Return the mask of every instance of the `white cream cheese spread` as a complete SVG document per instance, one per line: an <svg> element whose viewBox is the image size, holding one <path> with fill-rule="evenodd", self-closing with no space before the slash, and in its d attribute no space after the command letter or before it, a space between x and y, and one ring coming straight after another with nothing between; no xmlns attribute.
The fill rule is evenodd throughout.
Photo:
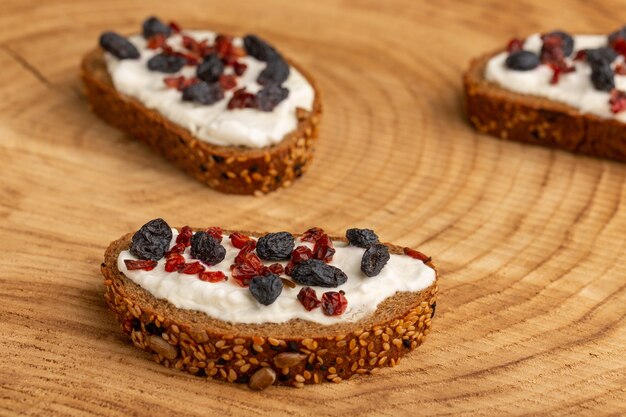
<svg viewBox="0 0 626 417"><path fill-rule="evenodd" d="M546 65L540 65L532 70L522 71L507 68L505 62L508 56L508 52L502 52L489 60L486 66L484 75L485 79L513 92L543 97L572 106L582 113L590 113L606 118L613 118L622 122L626 122L626 112L613 113L609 104L610 92L596 90L591 80L591 66L586 62L566 58L567 62L575 67L575 71L561 74L558 83L554 84L550 82L553 75L552 69ZM574 51L570 57L575 57L577 51L608 46L607 35L578 35L574 37ZM526 39L523 46L524 50L539 54L542 47L541 35L533 34ZM619 90L626 90L626 76L615 74L615 88ZM617 65L623 62L623 57L618 56L613 64Z"/></svg>
<svg viewBox="0 0 626 417"><path fill-rule="evenodd" d="M315 93L313 88L303 75L294 68L290 66L290 75L282 85L289 90L289 95L270 112L266 112L255 109L240 109L228 110L227 105L235 90L244 87L251 93L256 93L262 87L255 81L267 64L250 56L240 57L239 62L246 64L247 68L243 75L237 78L237 86L233 90L226 91L223 99L211 105L182 101L180 91L165 86L163 78L178 76L193 77L196 70L196 66L186 66L176 73L169 74L148 70L147 63L158 51L147 48L147 41L141 36L132 36L127 39L138 49L141 55L139 59L127 59L121 60L105 51L106 65L116 90L136 99L146 107L157 111L173 122L187 129L197 138L215 145L226 146L243 146L251 148L260 148L276 144L297 127L296 108L312 110ZM185 31L184 34L199 41L207 39L212 43L217 35L213 32L203 31ZM167 41L172 48L182 48L182 34L172 34ZM235 38L232 43L238 47L242 47L242 38ZM227 68L224 74L232 74L232 68Z"/></svg>
<svg viewBox="0 0 626 417"><path fill-rule="evenodd" d="M320 298L325 291L344 291L348 302L347 310L341 316L326 316L320 307L308 312L299 301L297 295L303 286L297 284L295 288L284 287L279 297L270 305L266 306L259 303L252 295L249 289L239 286L234 279L213 283L200 280L197 275L188 275L176 272L167 272L164 268L166 260L161 258L155 268L149 271L141 270L127 270L124 260L138 260L127 250L121 252L118 258L118 269L127 277L157 298L167 300L178 308L201 311L214 318L234 323L283 323L293 319L301 319L327 325L343 322L355 322L373 313L381 302L399 292L418 292L427 288L433 284L436 278L436 272L421 261L405 255L390 254L390 259L379 274L373 277L368 277L360 270L361 260L365 249L349 245L342 242L333 242L336 251L330 264L342 270L349 277L344 284L334 288L313 287ZM204 265L207 271L220 271L230 278L230 266L239 252L225 235L221 243L226 250L225 260L214 266ZM191 256L188 246L183 254L187 262L196 262ZM178 233L177 229L172 229L173 235L169 248L174 246ZM296 239L296 245L313 246ZM274 262L263 262L268 265Z"/></svg>

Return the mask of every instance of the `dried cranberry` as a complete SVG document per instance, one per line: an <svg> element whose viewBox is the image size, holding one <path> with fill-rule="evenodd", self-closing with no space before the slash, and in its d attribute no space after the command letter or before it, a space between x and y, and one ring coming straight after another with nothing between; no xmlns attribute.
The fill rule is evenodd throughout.
<svg viewBox="0 0 626 417"><path fill-rule="evenodd" d="M238 284L244 287L248 286L251 279L257 276L263 275L264 268L265 268L262 262L257 255L247 250L253 245L244 245L244 248L240 252L235 259L235 263L231 267L232 276Z"/></svg>
<svg viewBox="0 0 626 417"><path fill-rule="evenodd" d="M187 274L191 275L198 274L206 270L205 269L205 268L200 262L196 261L195 262L187 263L179 269L179 273Z"/></svg>
<svg viewBox="0 0 626 417"><path fill-rule="evenodd" d="M157 218L145 224L133 235L130 248L130 253L140 259L157 261L162 258L169 247L172 237L172 231L169 225L161 218Z"/></svg>
<svg viewBox="0 0 626 417"><path fill-rule="evenodd" d="M568 57L572 54L574 47L574 40L572 36L565 32L558 30L550 32L546 35L543 35L542 38L546 36L556 36L560 37L562 41L561 46L562 44L562 49L565 56Z"/></svg>
<svg viewBox="0 0 626 417"><path fill-rule="evenodd" d="M346 231L346 237L351 245L363 248L366 248L374 244L379 243L379 238L373 230L369 229L365 229L351 228Z"/></svg>
<svg viewBox="0 0 626 417"><path fill-rule="evenodd" d="M215 265L222 261L225 257L226 251L216 238L206 232L196 232L191 239L191 255L196 259L198 259L210 265Z"/></svg>
<svg viewBox="0 0 626 417"><path fill-rule="evenodd" d="M405 247L403 250L405 255L421 261L425 263L430 262L431 262L432 258L419 251L415 250L411 248Z"/></svg>
<svg viewBox="0 0 626 417"><path fill-rule="evenodd" d="M132 43L122 36L114 32L106 32L101 35L99 42L100 46L106 51L110 53L120 60L127 59L136 59L140 57L140 53Z"/></svg>
<svg viewBox="0 0 626 417"><path fill-rule="evenodd" d="M224 70L224 65L220 58L219 58L217 54L210 54L204 58L204 61L199 65L197 69L196 74L198 78L209 83L214 83L218 81Z"/></svg>
<svg viewBox="0 0 626 417"><path fill-rule="evenodd" d="M200 280L214 283L223 281L227 279L226 275L223 272L219 271L205 271L201 273L200 272L199 278Z"/></svg>
<svg viewBox="0 0 626 417"><path fill-rule="evenodd" d="M239 62L235 62L233 65L233 69L235 74L238 76L242 76L245 72L247 68L247 65L244 63Z"/></svg>
<svg viewBox="0 0 626 417"><path fill-rule="evenodd" d="M266 61L271 55L277 54L276 50L267 43L258 37L259 36L249 34L244 37L244 47L248 55L249 55L261 61Z"/></svg>
<svg viewBox="0 0 626 417"><path fill-rule="evenodd" d="M281 102L286 99L289 95L289 91L288 89L275 84L269 84L260 90L256 95L256 107L262 111L270 112Z"/></svg>
<svg viewBox="0 0 626 417"><path fill-rule="evenodd" d="M186 88L183 91L182 99L185 101L192 101L207 105L211 105L224 98L224 91L218 83L209 84L201 81Z"/></svg>
<svg viewBox="0 0 626 417"><path fill-rule="evenodd" d="M616 65L614 69L615 74L622 75L626 75L626 64L622 63Z"/></svg>
<svg viewBox="0 0 626 417"><path fill-rule="evenodd" d="M173 77L165 77L164 80L166 87L171 88L175 88L180 91L182 91L188 87L199 82L199 80L195 77L186 78L183 76L177 76Z"/></svg>
<svg viewBox="0 0 626 417"><path fill-rule="evenodd" d="M510 69L518 71L526 71L534 69L541 63L538 56L532 52L528 51L520 50L511 53L505 60L505 66Z"/></svg>
<svg viewBox="0 0 626 417"><path fill-rule="evenodd" d="M185 227L182 227L176 239L176 243L181 243L185 245L185 246L189 246L191 244L190 241L193 234L193 230L188 226L183 226Z"/></svg>
<svg viewBox="0 0 626 417"><path fill-rule="evenodd" d="M587 50L583 49L582 49L578 51L577 52L574 57L574 61L586 61L587 59Z"/></svg>
<svg viewBox="0 0 626 417"><path fill-rule="evenodd" d="M619 54L619 55L626 56L626 39L622 38L617 38L612 44L611 42L611 46L615 51L615 52Z"/></svg>
<svg viewBox="0 0 626 417"><path fill-rule="evenodd" d="M235 76L231 74L225 75L227 74L222 74L219 79L219 83L225 91L230 90L236 87L237 85L237 81Z"/></svg>
<svg viewBox="0 0 626 417"><path fill-rule="evenodd" d="M310 311L318 307L322 303L317 297L315 290L310 287L304 287L298 292L297 298L307 311Z"/></svg>
<svg viewBox="0 0 626 417"><path fill-rule="evenodd" d="M565 67L550 63L549 62L548 67L553 71L553 75L550 82L552 84L557 84L559 81L561 75L567 73L569 73L575 71L575 67L571 66L569 67Z"/></svg>
<svg viewBox="0 0 626 417"><path fill-rule="evenodd" d="M566 66L564 59L566 55L564 51L564 41L562 37L557 34L546 34L541 37L543 43L540 56L540 61L545 64L549 64L550 63L559 66Z"/></svg>
<svg viewBox="0 0 626 417"><path fill-rule="evenodd" d="M278 263L276 263L269 265L266 269L266 271L273 274L280 275L284 273L284 268L282 264Z"/></svg>
<svg viewBox="0 0 626 417"><path fill-rule="evenodd" d="M613 32L608 36L608 42L609 44L613 44L616 40L620 38L622 39L626 39L626 26L625 26Z"/></svg>
<svg viewBox="0 0 626 417"><path fill-rule="evenodd" d="M309 259L313 259L313 254L312 250L305 246L297 246L293 251L291 255L291 259L285 268L285 273L291 276L293 269L297 264L301 262Z"/></svg>
<svg viewBox="0 0 626 417"><path fill-rule="evenodd" d="M163 34L166 38L170 36L172 29L156 17L152 16L147 19L143 22L143 36L147 39L158 34Z"/></svg>
<svg viewBox="0 0 626 417"><path fill-rule="evenodd" d="M166 37L162 34L158 34L151 37L147 40L147 45L145 46L149 49L157 49L162 47L166 42Z"/></svg>
<svg viewBox="0 0 626 417"><path fill-rule="evenodd" d="M506 49L506 51L510 53L521 50L523 49L524 41L524 40L517 38L512 38L508 43Z"/></svg>
<svg viewBox="0 0 626 417"><path fill-rule="evenodd" d="M213 236L220 244L223 238L223 231L221 227L214 226L206 229L206 233L212 236Z"/></svg>
<svg viewBox="0 0 626 417"><path fill-rule="evenodd" d="M320 228L316 227L312 227L303 233L300 237L300 241L315 243L321 236L325 234L324 230Z"/></svg>
<svg viewBox="0 0 626 417"><path fill-rule="evenodd" d="M247 242L255 242L255 248L256 246L256 242L251 238L241 233L235 232L231 234L230 233L229 238L233 246L238 249L242 249Z"/></svg>
<svg viewBox="0 0 626 417"><path fill-rule="evenodd" d="M291 254L294 248L294 238L289 232L278 232L276 233L269 233L259 238L257 242L256 250L259 258L270 261L290 259Z"/></svg>
<svg viewBox="0 0 626 417"><path fill-rule="evenodd" d="M257 104L255 95L246 91L244 87L240 89L235 91L227 106L229 110L248 108L255 108Z"/></svg>
<svg viewBox="0 0 626 417"><path fill-rule="evenodd" d="M181 26L176 22L174 21L170 21L169 24L170 29L175 33L180 33L182 30Z"/></svg>
<svg viewBox="0 0 626 417"><path fill-rule="evenodd" d="M300 285L330 287L336 287L344 284L347 280L346 274L338 268L327 264L320 260L316 259L309 259L296 264L291 272L291 276L294 281Z"/></svg>
<svg viewBox="0 0 626 417"><path fill-rule="evenodd" d="M373 244L364 253L361 262L361 269L364 274L369 277L373 277L379 274L390 258L389 250L384 244Z"/></svg>
<svg viewBox="0 0 626 417"><path fill-rule="evenodd" d="M165 257L167 258L169 256L173 254L182 254L184 251L186 247L186 245L182 243L177 243L165 253Z"/></svg>
<svg viewBox="0 0 626 417"><path fill-rule="evenodd" d="M618 113L622 111L626 110L626 92L619 90L615 89L611 91L609 103L610 103L611 111L614 113Z"/></svg>
<svg viewBox="0 0 626 417"><path fill-rule="evenodd" d="M347 307L348 303L343 291L336 292L332 291L322 294L321 305L324 314L331 316L335 316L340 315L344 313Z"/></svg>
<svg viewBox="0 0 626 417"><path fill-rule="evenodd" d="M333 246L332 242L328 235L324 233L320 238L316 240L313 250L313 255L314 259L318 259L323 261L326 263L330 263L336 251Z"/></svg>
<svg viewBox="0 0 626 417"><path fill-rule="evenodd" d="M254 298L260 303L264 305L270 305L276 300L281 293L283 288L283 282L277 275L271 274L270 275L253 277L250 282L249 289Z"/></svg>
<svg viewBox="0 0 626 417"><path fill-rule="evenodd" d="M256 241L252 240L249 241L244 243L244 244L237 256L235 258L235 263L240 263L245 261L246 259L246 255L253 253L256 247Z"/></svg>
<svg viewBox="0 0 626 417"><path fill-rule="evenodd" d="M215 39L215 46L217 54L221 57L227 56L229 54L232 47L232 37L221 34L218 34Z"/></svg>
<svg viewBox="0 0 626 417"><path fill-rule="evenodd" d="M151 260L135 260L125 259L124 261L125 265L128 270L144 270L149 271L155 268L157 264L157 261Z"/></svg>
<svg viewBox="0 0 626 417"><path fill-rule="evenodd" d="M265 86L274 84L274 85L278 86L288 79L290 72L289 64L279 55L275 55L268 61L266 67L262 70L257 79L258 83Z"/></svg>
<svg viewBox="0 0 626 417"><path fill-rule="evenodd" d="M178 254L170 254L167 258L165 266L165 270L168 272L172 272L180 270L185 264L185 259L182 255Z"/></svg>
<svg viewBox="0 0 626 417"><path fill-rule="evenodd" d="M148 60L147 65L148 69L152 71L157 71L167 73L175 73L179 71L187 62L187 61L184 57L176 55L170 55L163 53L154 56Z"/></svg>

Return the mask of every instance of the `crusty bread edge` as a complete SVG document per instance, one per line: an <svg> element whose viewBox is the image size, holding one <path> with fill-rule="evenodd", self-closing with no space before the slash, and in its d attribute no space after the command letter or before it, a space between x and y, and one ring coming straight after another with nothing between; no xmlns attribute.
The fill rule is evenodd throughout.
<svg viewBox="0 0 626 417"><path fill-rule="evenodd" d="M132 97L117 92L106 67L101 49L94 49L82 59L81 74L84 84L86 97L92 111L108 123L118 128L147 145L191 176L210 187L225 193L261 195L279 188L289 186L306 171L313 156L313 149L318 133L318 127L322 112L320 92L313 78L297 64L289 61L308 81L313 87L315 94L312 110L297 109L298 125L294 131L287 134L281 142L265 148L255 149L242 147L213 145L196 138L186 129L162 116L158 111L149 109Z"/></svg>
<svg viewBox="0 0 626 417"><path fill-rule="evenodd" d="M613 119L607 119L592 114L582 113L573 107L544 98L512 92L486 80L484 76L485 67L489 59L503 51L499 50L474 59L463 76L466 110L470 123L479 131L503 139L563 149L572 152L626 162L626 124Z"/></svg>
<svg viewBox="0 0 626 417"><path fill-rule="evenodd" d="M235 325L210 318L203 313L178 309L165 300L158 300L123 275L117 268L117 259L120 252L128 248L132 234L128 234L113 242L107 249L101 269L104 277L106 303L115 314L124 333L128 334L136 347L152 353L153 359L161 364L197 375L232 382L246 383L255 372L264 367L272 367L278 376L274 384L298 387L325 381L339 382L355 375L373 373L382 367L398 365L402 356L422 344L430 330L438 289L438 279L429 287L418 293L399 293L383 302L372 317L388 316L379 322L372 319L349 324L327 326L301 320L293 320L285 324ZM288 368L279 368L274 363L275 356L285 352L299 352L302 356L301 362ZM295 334L285 334L284 330L297 322L307 323L312 330ZM406 304L400 313L391 317L383 311L395 300ZM390 245L391 253L402 253L402 247ZM261 234L245 232L254 237ZM334 236L332 240L345 240ZM436 270L430 261L427 265Z"/></svg>

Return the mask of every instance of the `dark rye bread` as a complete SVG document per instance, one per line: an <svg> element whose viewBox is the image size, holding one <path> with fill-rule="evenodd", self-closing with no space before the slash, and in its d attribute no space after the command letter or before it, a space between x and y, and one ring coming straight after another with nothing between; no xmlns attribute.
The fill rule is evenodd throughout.
<svg viewBox="0 0 626 417"><path fill-rule="evenodd" d="M474 59L463 77L467 112L470 122L479 131L504 139L564 149L576 153L622 161L626 161L626 124L618 121L580 112L571 106L540 97L515 93L488 81L484 77L485 68L488 61L502 50Z"/></svg>
<svg viewBox="0 0 626 417"><path fill-rule="evenodd" d="M199 311L178 309L167 301L156 298L123 275L117 268L117 260L120 252L128 249L133 234L130 233L111 243L107 249L101 269L105 279L105 301L116 315L124 333L129 334L135 346L152 353L155 361L197 375L233 382L247 383L252 375L263 368L271 368L278 376L274 384L302 387L306 384L319 383L325 381L339 382L354 375L372 373L384 366L396 366L400 361L400 357L422 344L431 327L431 320L435 310L438 281L419 293L401 292L381 302L374 314L358 322L327 325L296 319L283 324L234 324L210 317ZM403 254L403 248L389 244L390 253ZM282 368L285 357L298 363ZM285 288L282 292L296 296L295 289ZM243 232L248 235L258 237L259 233ZM345 238L331 237L336 241L345 241Z"/></svg>
<svg viewBox="0 0 626 417"><path fill-rule="evenodd" d="M300 67L289 61L305 77L315 90L315 97L312 111L297 109L298 124L296 130L286 135L280 143L263 148L255 149L238 146L217 146L195 138L188 130L162 116L158 111L149 109L135 99L116 91L106 67L103 53L99 48L87 54L82 61L81 74L85 87L86 96L91 109L102 119L151 147L156 152L162 155L188 174L203 183L221 192L239 194L262 194L290 185L306 171L313 155L313 148L317 133L322 110L319 91L312 77Z"/></svg>

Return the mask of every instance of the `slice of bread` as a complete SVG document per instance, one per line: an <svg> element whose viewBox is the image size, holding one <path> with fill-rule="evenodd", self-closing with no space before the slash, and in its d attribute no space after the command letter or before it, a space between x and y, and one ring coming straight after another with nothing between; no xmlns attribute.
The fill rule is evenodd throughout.
<svg viewBox="0 0 626 417"><path fill-rule="evenodd" d="M106 303L116 315L124 333L129 334L135 346L151 353L156 362L200 376L205 376L230 382L249 383L251 388L260 389L272 383L297 387L327 381L338 382L358 374L372 373L384 366L396 366L400 361L400 357L422 344L431 327L431 321L435 312L438 278L431 286L420 292L400 292L380 303L375 313L355 323L343 323L328 325L297 319L281 324L270 323L258 324L235 324L210 317L202 312L179 309L167 301L156 298L129 279L117 269L119 253L129 248L133 234L130 233L111 243L107 250L101 268L104 278ZM388 244L390 253L403 254L403 247ZM242 232L248 236L259 237L260 233ZM334 241L347 241L340 237L330 237ZM429 260L426 265L435 268Z"/></svg>
<svg viewBox="0 0 626 417"><path fill-rule="evenodd" d="M319 91L312 77L303 69L289 60L289 64L297 69L313 87L315 95L312 111L301 109L297 110L298 123L297 128L276 145L255 149L238 146L217 146L196 138L188 130L164 117L157 111L149 109L135 99L116 91L106 66L103 53L99 48L87 54L82 61L81 74L85 87L86 96L91 109L105 121L129 134L172 162L189 175L221 192L240 194L262 194L290 185L306 171L313 155L313 147L317 134L322 110Z"/></svg>
<svg viewBox="0 0 626 417"><path fill-rule="evenodd" d="M626 161L626 124L616 120L603 118L592 114L582 113L571 106L540 97L521 94L510 91L486 80L484 76L486 64L494 56L503 51L499 50L473 60L463 77L467 114L472 125L481 132L490 134L499 138L563 149L576 153L622 161Z"/></svg>

